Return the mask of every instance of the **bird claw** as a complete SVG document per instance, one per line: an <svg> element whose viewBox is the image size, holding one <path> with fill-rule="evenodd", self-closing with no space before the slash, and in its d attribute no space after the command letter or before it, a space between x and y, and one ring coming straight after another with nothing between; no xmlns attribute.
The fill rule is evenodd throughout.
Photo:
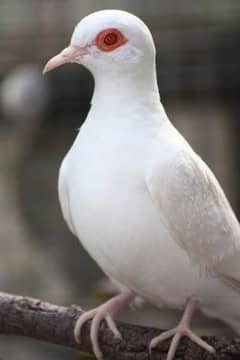
<svg viewBox="0 0 240 360"><path fill-rule="evenodd" d="M162 333L158 336L152 339L149 346L149 353L151 354L153 348L154 348L160 343L172 337L173 337L168 352L166 360L173 360L182 336L188 337L192 341L210 353L215 354L215 349L202 339L193 332L190 328L190 323L193 313L195 309L195 305L194 301L190 301L187 305L183 316L178 326L170 330L166 331Z"/></svg>
<svg viewBox="0 0 240 360"><path fill-rule="evenodd" d="M76 342L80 344L81 342L81 335L82 327L86 321L93 319L95 315L97 312L97 308L96 308L83 313L77 320L74 329L74 338Z"/></svg>
<svg viewBox="0 0 240 360"><path fill-rule="evenodd" d="M114 297L102 305L96 308L86 312L81 315L76 322L74 329L74 337L76 342L80 343L81 334L82 328L85 322L92 319L90 331L90 337L93 348L93 352L98 360L103 360L103 355L99 345L98 334L101 322L105 320L109 329L111 330L115 338L122 340L122 336L117 327L112 317L122 308L128 305L134 298L136 296L130 293L125 293Z"/></svg>
<svg viewBox="0 0 240 360"><path fill-rule="evenodd" d="M122 336L117 328L115 323L110 314L106 312L108 310L104 308L105 303L104 305L86 312L81 315L77 321L74 330L74 337L76 342L79 343L81 342L81 334L82 328L85 322L92 319L90 334L91 341L93 348L95 354L98 360L102 359L103 355L101 351L99 346L98 335L100 324L104 319L107 323L108 327L116 338L122 339Z"/></svg>
<svg viewBox="0 0 240 360"><path fill-rule="evenodd" d="M179 344L182 337L184 336L189 338L194 342L207 351L213 354L215 353L215 349L202 339L191 331L190 329L181 327L182 326L179 326L175 328L168 331L164 332L158 336L152 339L149 346L149 351L150 355L152 353L152 349L156 347L158 344L163 342L171 337L173 337L168 352L166 360L173 360L177 350L177 348Z"/></svg>

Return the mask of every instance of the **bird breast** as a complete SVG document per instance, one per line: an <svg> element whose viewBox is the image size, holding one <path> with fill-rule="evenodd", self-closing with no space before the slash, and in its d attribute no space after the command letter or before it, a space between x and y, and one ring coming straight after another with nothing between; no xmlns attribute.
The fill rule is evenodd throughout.
<svg viewBox="0 0 240 360"><path fill-rule="evenodd" d="M135 291L158 306L160 302L172 304L177 307L185 303L186 296L191 295L196 285L199 274L198 269L191 269L190 262L185 253L173 240L162 222L157 208L152 200L145 183L145 171L151 150L151 141L146 143L143 137L133 143L132 137L130 142L127 134L119 132L117 137L99 133L92 135L83 128L73 146L63 162L67 170L67 179L69 194L69 207L76 234L85 248L106 274L126 287ZM178 276L171 276L169 270L174 263L174 273L181 274L181 283ZM156 292L156 284L162 285Z"/></svg>

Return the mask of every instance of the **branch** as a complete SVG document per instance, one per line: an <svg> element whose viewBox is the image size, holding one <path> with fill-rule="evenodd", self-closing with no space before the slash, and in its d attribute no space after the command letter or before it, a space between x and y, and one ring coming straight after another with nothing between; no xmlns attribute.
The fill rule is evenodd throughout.
<svg viewBox="0 0 240 360"><path fill-rule="evenodd" d="M76 349L83 352L87 352L92 354L92 349L89 336L90 322L85 323L82 334L82 342L80 345L75 342L73 336L73 329L77 318L82 313L81 309L75 306L67 307L58 306L32 298L12 295L4 293L0 293L0 334L24 336ZM165 359L169 343L168 341L151 354L151 358L148 354L148 345L150 341L154 336L159 335L160 330L122 323L118 322L117 325L124 338L122 342L113 338L112 334L103 322L100 331L99 336L101 348L107 360L139 360L150 359L155 360ZM183 339L177 353L176 359L183 359L188 360L193 359L197 360L203 359L207 360L214 359L228 360L233 359L240 359L240 339L227 340L223 338L205 337L206 341L213 346L217 351L217 357L208 354L187 339Z"/></svg>

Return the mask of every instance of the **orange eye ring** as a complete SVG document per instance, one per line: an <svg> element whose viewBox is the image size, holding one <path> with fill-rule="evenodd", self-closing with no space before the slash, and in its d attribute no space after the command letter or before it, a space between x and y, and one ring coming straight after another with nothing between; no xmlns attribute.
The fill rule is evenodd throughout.
<svg viewBox="0 0 240 360"><path fill-rule="evenodd" d="M101 51L108 52L113 50L119 47L127 42L127 40L121 32L117 29L111 28L113 29L107 29L100 32L97 36L95 41L96 45Z"/></svg>

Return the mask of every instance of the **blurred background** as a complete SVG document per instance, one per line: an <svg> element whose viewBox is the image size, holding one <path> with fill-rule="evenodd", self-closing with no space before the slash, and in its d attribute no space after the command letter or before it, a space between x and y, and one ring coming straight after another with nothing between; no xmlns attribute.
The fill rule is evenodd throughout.
<svg viewBox="0 0 240 360"><path fill-rule="evenodd" d="M71 64L60 68L43 77L40 72L47 60L67 45L75 25L82 17L96 10L111 8L127 10L141 17L151 29L157 48L158 81L162 100L172 121L215 172L238 216L240 215L240 143L239 101L240 79L240 0L203 0L199 1L183 0L133 0L129 1L77 0L0 0L0 225L0 290L39 298L63 305L78 304L87 309L97 304L114 291L101 272L70 233L61 216L56 189L58 171L61 161L74 139L88 111L93 88L93 78L82 66ZM80 358L80 353L27 339L9 338L0 336L0 357L15 360L65 359L74 360ZM149 307L127 314L122 319L138 323L166 327L173 321L175 314L157 311ZM204 319L199 318L198 328L205 330ZM213 324L213 331L219 331L223 328Z"/></svg>

